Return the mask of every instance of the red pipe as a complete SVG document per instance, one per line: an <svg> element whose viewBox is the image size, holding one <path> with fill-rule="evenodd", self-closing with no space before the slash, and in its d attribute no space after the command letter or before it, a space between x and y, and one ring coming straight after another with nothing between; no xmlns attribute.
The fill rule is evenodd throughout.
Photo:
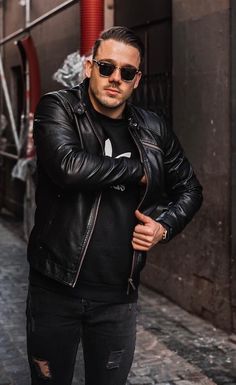
<svg viewBox="0 0 236 385"><path fill-rule="evenodd" d="M24 69L25 71L26 65L26 61L28 61L29 73L29 84L26 82L29 89L26 89L25 99L26 105L29 105L29 112L26 107L26 111L28 114L28 129L26 149L24 156L27 158L34 158L35 154L35 149L33 139L33 119L35 110L39 100L41 92L40 88L40 72L37 54L33 41L31 36L27 36L17 42L17 44L21 54Z"/></svg>
<svg viewBox="0 0 236 385"><path fill-rule="evenodd" d="M29 94L30 102L30 113L34 113L39 100L41 94L40 85L40 74L39 65L38 61L37 54L32 38L30 36L26 36L28 37L21 39L21 43L25 51L27 59L28 59L29 66L30 86Z"/></svg>
<svg viewBox="0 0 236 385"><path fill-rule="evenodd" d="M98 37L100 33L104 28L104 0L80 0L80 33L81 39L80 52L81 56L84 55L89 55L92 47L95 41Z"/></svg>

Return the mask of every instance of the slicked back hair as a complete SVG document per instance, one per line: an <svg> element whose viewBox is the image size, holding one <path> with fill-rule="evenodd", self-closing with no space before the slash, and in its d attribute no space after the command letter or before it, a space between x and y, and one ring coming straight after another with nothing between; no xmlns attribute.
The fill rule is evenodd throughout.
<svg viewBox="0 0 236 385"><path fill-rule="evenodd" d="M99 47L102 41L112 39L116 41L121 42L125 44L130 45L134 47L139 50L141 62L144 56L144 45L139 37L130 29L124 26L114 26L106 30L102 31L99 37L95 42L93 47L92 54L93 58L95 58Z"/></svg>

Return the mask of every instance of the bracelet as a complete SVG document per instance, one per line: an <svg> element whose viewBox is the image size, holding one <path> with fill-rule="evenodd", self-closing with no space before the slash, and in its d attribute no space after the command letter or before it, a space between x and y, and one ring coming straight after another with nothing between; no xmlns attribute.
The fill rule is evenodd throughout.
<svg viewBox="0 0 236 385"><path fill-rule="evenodd" d="M162 240L166 240L167 236L167 229L165 229L162 235Z"/></svg>

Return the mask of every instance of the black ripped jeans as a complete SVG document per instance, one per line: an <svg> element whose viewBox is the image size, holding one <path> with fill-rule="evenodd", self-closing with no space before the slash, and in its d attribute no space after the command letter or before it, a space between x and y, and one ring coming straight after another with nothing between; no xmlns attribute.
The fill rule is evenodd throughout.
<svg viewBox="0 0 236 385"><path fill-rule="evenodd" d="M27 338L28 358L31 371L32 385L43 385L47 383L53 385L71 385L72 381L77 350L80 339L82 342L85 366L85 385L125 385L128 374L132 363L135 345L137 304L112 304L102 303L66 296L35 286L30 286L27 301Z"/></svg>

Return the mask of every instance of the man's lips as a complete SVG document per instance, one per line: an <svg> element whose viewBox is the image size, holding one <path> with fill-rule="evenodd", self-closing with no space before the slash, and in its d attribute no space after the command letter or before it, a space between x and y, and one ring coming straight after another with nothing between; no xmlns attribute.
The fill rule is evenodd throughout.
<svg viewBox="0 0 236 385"><path fill-rule="evenodd" d="M105 91L113 95L119 94L121 92L117 89L111 88L105 88Z"/></svg>

